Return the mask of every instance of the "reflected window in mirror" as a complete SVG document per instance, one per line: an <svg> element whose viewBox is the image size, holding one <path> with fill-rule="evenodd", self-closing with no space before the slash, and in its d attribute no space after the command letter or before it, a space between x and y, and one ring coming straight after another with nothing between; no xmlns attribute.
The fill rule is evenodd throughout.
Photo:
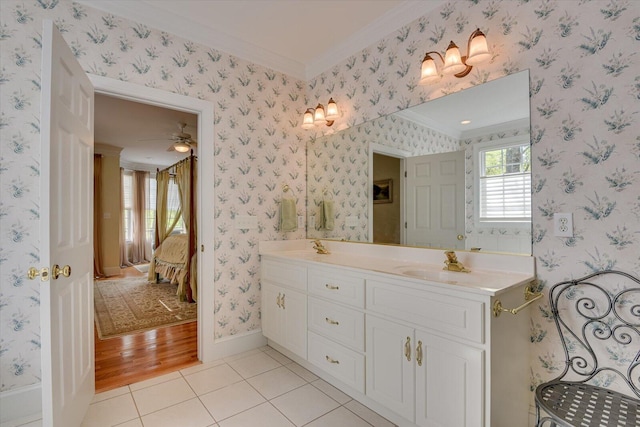
<svg viewBox="0 0 640 427"><path fill-rule="evenodd" d="M476 220L479 226L504 227L524 225L528 227L531 220L531 171L530 142L528 136L523 136L476 145L474 149L477 165L477 172L478 179L474 181L476 188L476 208L477 216Z"/></svg>

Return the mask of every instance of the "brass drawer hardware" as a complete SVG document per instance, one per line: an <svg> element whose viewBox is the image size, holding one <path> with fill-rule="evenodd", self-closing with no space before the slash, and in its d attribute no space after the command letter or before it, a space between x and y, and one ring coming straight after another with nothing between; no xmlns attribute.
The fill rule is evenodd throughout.
<svg viewBox="0 0 640 427"><path fill-rule="evenodd" d="M325 321L330 324L333 325L339 325L339 322L331 319L327 317L326 319L325 317Z"/></svg>
<svg viewBox="0 0 640 427"><path fill-rule="evenodd" d="M283 308L282 299L283 297L281 293L279 293L276 299L276 303L278 307Z"/></svg>
<svg viewBox="0 0 640 427"><path fill-rule="evenodd" d="M418 366L422 366L423 355L422 346L422 342L423 341L419 340L416 349L416 360L418 364Z"/></svg>
<svg viewBox="0 0 640 427"><path fill-rule="evenodd" d="M335 364L339 364L339 361L334 359L327 355L326 356L325 355L326 359L329 363Z"/></svg>
<svg viewBox="0 0 640 427"><path fill-rule="evenodd" d="M507 312L515 315L523 309L544 296L541 292L531 292L531 284L525 288L524 293L524 297L526 302L517 307L512 309L508 309L503 307L501 302L498 298L495 302L493 306L493 313L495 317L499 317L502 312Z"/></svg>
<svg viewBox="0 0 640 427"><path fill-rule="evenodd" d="M407 337L407 339L405 345L405 356L407 360L407 361L411 361L411 346L410 337Z"/></svg>
<svg viewBox="0 0 640 427"><path fill-rule="evenodd" d="M325 287L330 290L339 290L339 286L327 284L325 284Z"/></svg>

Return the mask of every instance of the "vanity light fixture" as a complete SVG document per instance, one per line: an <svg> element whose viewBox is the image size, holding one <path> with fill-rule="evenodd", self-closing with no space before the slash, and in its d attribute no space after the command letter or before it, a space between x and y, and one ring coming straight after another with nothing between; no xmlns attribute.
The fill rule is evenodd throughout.
<svg viewBox="0 0 640 427"><path fill-rule="evenodd" d="M332 126L334 122L339 116L338 108L336 103L331 97L327 105L326 113L323 105L319 103L315 109L309 108L304 112L302 127L304 129L310 129L317 125L326 124L326 126Z"/></svg>
<svg viewBox="0 0 640 427"><path fill-rule="evenodd" d="M427 52L422 62L420 84L426 84L436 79L439 75L438 68L434 59L429 55L434 54L443 62L442 74L452 74L456 77L461 78L469 74L473 66L490 59L491 54L488 48L486 37L478 28L469 37L467 48L468 56L461 56L460 51L456 44L452 40L450 43L443 58L441 54L435 51Z"/></svg>

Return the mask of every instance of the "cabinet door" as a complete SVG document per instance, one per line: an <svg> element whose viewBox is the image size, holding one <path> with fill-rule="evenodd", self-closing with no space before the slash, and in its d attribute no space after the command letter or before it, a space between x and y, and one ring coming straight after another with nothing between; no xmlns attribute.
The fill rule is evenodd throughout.
<svg viewBox="0 0 640 427"><path fill-rule="evenodd" d="M282 338L283 334L281 329L282 321L282 311L279 305L279 303L282 293L282 288L273 285L269 283L263 282L262 285L262 299L261 312L262 332L264 336L280 344L283 344Z"/></svg>
<svg viewBox="0 0 640 427"><path fill-rule="evenodd" d="M283 335L281 344L286 348L305 359L307 358L307 298L305 294L288 289L282 289L281 303L283 316L282 321L282 331Z"/></svg>
<svg viewBox="0 0 640 427"><path fill-rule="evenodd" d="M418 347L416 347L417 365L416 370L417 379L416 388L416 424L425 427L483 427L483 367L484 351L479 349L421 331L416 330L416 345L420 345L422 356L420 361Z"/></svg>
<svg viewBox="0 0 640 427"><path fill-rule="evenodd" d="M414 342L414 332L412 328L372 316L366 315L366 395L380 403L407 419L414 421L415 398L414 393L415 389Z"/></svg>

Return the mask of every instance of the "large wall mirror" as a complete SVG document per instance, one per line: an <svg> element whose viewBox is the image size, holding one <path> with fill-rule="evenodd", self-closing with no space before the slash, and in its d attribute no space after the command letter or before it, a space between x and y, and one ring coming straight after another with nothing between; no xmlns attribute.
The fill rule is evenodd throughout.
<svg viewBox="0 0 640 427"><path fill-rule="evenodd" d="M452 249L531 254L531 176L529 90L529 72L523 71L458 92L310 141L307 150L307 237Z"/></svg>

